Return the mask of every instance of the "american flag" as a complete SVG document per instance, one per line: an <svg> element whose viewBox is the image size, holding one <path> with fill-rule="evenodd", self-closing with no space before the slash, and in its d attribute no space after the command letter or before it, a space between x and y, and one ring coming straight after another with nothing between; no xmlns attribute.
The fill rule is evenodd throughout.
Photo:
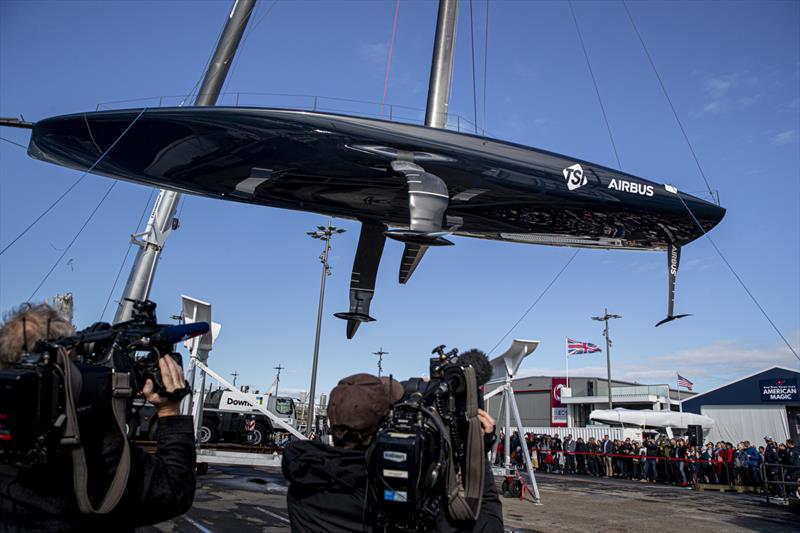
<svg viewBox="0 0 800 533"><path fill-rule="evenodd" d="M586 342L582 342L567 338L567 355L575 355L593 353L600 352L602 351L599 347L594 344Z"/></svg>
<svg viewBox="0 0 800 533"><path fill-rule="evenodd" d="M691 391L694 383L679 374L677 375L678 379L678 382L677 380L678 387L684 387Z"/></svg>

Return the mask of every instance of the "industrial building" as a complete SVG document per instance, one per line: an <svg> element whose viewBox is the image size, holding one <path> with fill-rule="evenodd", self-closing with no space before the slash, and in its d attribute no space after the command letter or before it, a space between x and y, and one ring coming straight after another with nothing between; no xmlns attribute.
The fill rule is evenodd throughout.
<svg viewBox="0 0 800 533"><path fill-rule="evenodd" d="M523 427L584 427L590 424L589 415L594 409L608 409L608 383L606 377L595 377L569 376L569 385L565 376L527 376L523 370L522 375L515 378L512 383ZM621 407L630 409L667 410L679 411L680 401L693 395L693 393L675 389L666 384L647 385L612 379L611 383L612 401L613 407ZM488 411L497 419L500 402L499 398L492 398L488 404Z"/></svg>
<svg viewBox="0 0 800 533"><path fill-rule="evenodd" d="M737 443L746 440L759 445L763 444L765 435L773 437L780 443L791 437L796 442L800 442L800 396L798 392L798 381L800 381L800 371L780 366L773 366L696 395L682 402L683 411L709 416L715 421L714 428L706 435L706 440Z"/></svg>

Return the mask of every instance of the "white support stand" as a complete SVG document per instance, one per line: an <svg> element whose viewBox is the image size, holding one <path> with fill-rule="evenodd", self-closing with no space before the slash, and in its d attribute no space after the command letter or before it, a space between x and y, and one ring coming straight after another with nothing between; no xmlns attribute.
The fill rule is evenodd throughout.
<svg viewBox="0 0 800 533"><path fill-rule="evenodd" d="M512 413L521 442L532 493L536 504L540 504L541 500L528 448L524 441L524 432L512 386L513 379L523 359L538 347L539 341L521 340L514 340L510 348L502 355L492 360L493 374L486 386L488 387L494 384L502 384L484 396L485 400L502 393L500 409L501 414L505 419L504 467L506 475L513 476L516 472L511 467L510 452L511 417Z"/></svg>
<svg viewBox="0 0 800 533"><path fill-rule="evenodd" d="M199 449L199 433L203 417L203 407L205 396L205 376L209 375L223 386L239 399L253 404L253 409L262 412L275 424L302 440L307 439L294 428L263 406L252 401L252 395L241 393L237 388L207 366L208 355L221 329L221 325L211 320L211 304L182 294L182 319L184 323L205 322L210 324L209 332L198 338L186 340L185 346L190 350L189 375L190 386L193 392L191 403L188 399L182 406L182 414L193 414L196 440ZM196 368L201 370L201 380L199 389L195 387L196 375Z"/></svg>

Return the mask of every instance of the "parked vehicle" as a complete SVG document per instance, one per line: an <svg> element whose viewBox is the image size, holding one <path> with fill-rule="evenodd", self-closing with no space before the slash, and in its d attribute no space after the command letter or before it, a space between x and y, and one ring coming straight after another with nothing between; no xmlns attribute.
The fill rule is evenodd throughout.
<svg viewBox="0 0 800 533"><path fill-rule="evenodd" d="M203 420L199 433L199 440L201 444L220 442L236 443L254 446L271 444L284 433L279 428L275 430L269 417L253 407L257 405L266 405L267 409L293 427L297 427L294 400L289 397L277 397L266 395L243 393L236 395L227 390L219 389L208 394L205 399L203 411ZM138 412L129 425L129 434L134 437L155 440L158 423L158 418L152 405L141 401L133 406ZM248 396L248 400L241 399L240 394Z"/></svg>

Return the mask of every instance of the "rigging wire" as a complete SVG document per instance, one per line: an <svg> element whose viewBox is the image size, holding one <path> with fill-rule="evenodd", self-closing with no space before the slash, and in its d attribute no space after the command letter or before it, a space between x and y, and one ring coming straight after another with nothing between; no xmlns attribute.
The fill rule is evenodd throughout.
<svg viewBox="0 0 800 533"><path fill-rule="evenodd" d="M475 61L474 31L473 10L473 0L469 0L470 26L471 55L472 73L473 104L474 120L474 131L476 135L478 131L477 100L476 84Z"/></svg>
<svg viewBox="0 0 800 533"><path fill-rule="evenodd" d="M650 64L673 114L695 162L699 172L704 181L709 193L719 206L719 198L715 196L714 192L705 174L680 118L667 91L664 83L656 67L642 36L637 27L625 0L620 0L623 6L634 30L640 42L644 52Z"/></svg>
<svg viewBox="0 0 800 533"><path fill-rule="evenodd" d="M102 321L115 289L133 245L132 241L127 248L127 249L108 296L102 311L100 321ZM136 227L136 232L138 233L150 202L156 189L151 187L149 195L143 209Z"/></svg>
<svg viewBox="0 0 800 533"><path fill-rule="evenodd" d="M11 144L27 150L27 147L21 144L14 141L8 139L4 137L0 137L0 141L1 140L5 141Z"/></svg>
<svg viewBox="0 0 800 533"><path fill-rule="evenodd" d="M224 90L228 85L233 76L240 61L244 47L250 35L255 32L255 31L260 24L269 14L278 2L280 0L273 0L272 4L269 6L255 24L248 27L237 50L234 51L233 64L231 68L231 71L223 83L223 86L220 95L225 95ZM253 14L253 18L259 8L261 4L258 4Z"/></svg>
<svg viewBox="0 0 800 533"><path fill-rule="evenodd" d="M602 113L605 125L607 130L617 163L618 168L621 170L622 166L612 132L598 86L591 64L574 9L572 0L569 0L569 5L572 16L586 62L594 87Z"/></svg>
<svg viewBox="0 0 800 533"><path fill-rule="evenodd" d="M570 257L561 269L522 315L515 323L498 341L488 353L490 356L494 351L531 311L545 295L555 283L575 258L581 250L579 247Z"/></svg>
<svg viewBox="0 0 800 533"><path fill-rule="evenodd" d="M46 215L84 179L105 157L127 133L145 112L148 108L143 108L140 112L127 127L101 156L71 185L48 207L36 218L20 233L7 245L0 251L0 255L2 255Z"/></svg>
<svg viewBox="0 0 800 533"><path fill-rule="evenodd" d="M800 361L800 356L773 321L733 267L717 246L713 239L708 234L684 200L680 195L677 196L705 237L706 237L720 257L727 266L736 279L770 324L796 358Z"/></svg>
<svg viewBox="0 0 800 533"><path fill-rule="evenodd" d="M99 209L105 200L118 183L118 180L114 180L86 220L48 272L40 282L27 300L27 303L31 301L42 286L47 280L58 265L67 253Z"/></svg>
<svg viewBox="0 0 800 533"><path fill-rule="evenodd" d="M487 96L487 82L488 60L488 50L489 28L489 0L486 0L486 12L485 16L486 20L485 41L484 46L484 57L483 80L483 91L482 96L483 100L482 105L482 134L486 135Z"/></svg>
<svg viewBox="0 0 800 533"><path fill-rule="evenodd" d="M381 103L381 115L384 115L384 107L385 101L388 91L389 79L394 46L395 42L397 27L400 4L400 0L396 1L394 18L387 63L383 92Z"/></svg>
<svg viewBox="0 0 800 533"><path fill-rule="evenodd" d="M178 107L182 107L185 103L187 99L194 95L195 91L198 89L204 78L209 65L213 57L214 49L212 49L207 58L201 71L201 75L193 86L190 90L182 99L178 105ZM218 42L223 32L225 24L222 24L219 29L217 37L215 42Z"/></svg>

